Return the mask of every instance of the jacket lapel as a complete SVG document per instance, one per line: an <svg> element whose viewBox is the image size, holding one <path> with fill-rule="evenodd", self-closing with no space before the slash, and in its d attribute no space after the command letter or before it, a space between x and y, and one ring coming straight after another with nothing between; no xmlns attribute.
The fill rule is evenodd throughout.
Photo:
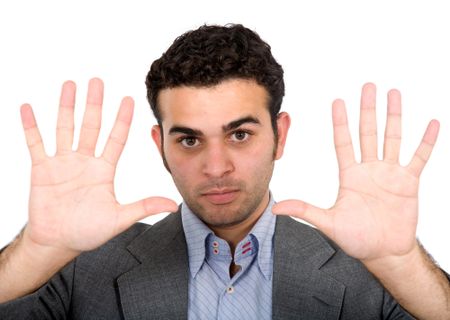
<svg viewBox="0 0 450 320"><path fill-rule="evenodd" d="M273 319L300 319L339 319L345 289L345 285L335 280L321 268L332 256L336 252L327 241L315 230L301 223L296 222L291 218L278 215L274 239L273 308Z"/></svg>
<svg viewBox="0 0 450 320"><path fill-rule="evenodd" d="M188 263L187 248L181 221L181 214L173 213L150 228L131 243L127 248L132 255L141 263L119 277L117 281L123 313L126 319L187 319L188 287Z"/></svg>
<svg viewBox="0 0 450 320"><path fill-rule="evenodd" d="M122 311L126 320L145 319L187 319L188 289L188 262L187 247L179 213L173 213L150 228L131 243L127 249L140 263L117 279ZM345 290L345 286L320 268L335 254L334 248L315 230L288 217L278 216L274 239L273 305L273 319L325 319L339 319Z"/></svg>

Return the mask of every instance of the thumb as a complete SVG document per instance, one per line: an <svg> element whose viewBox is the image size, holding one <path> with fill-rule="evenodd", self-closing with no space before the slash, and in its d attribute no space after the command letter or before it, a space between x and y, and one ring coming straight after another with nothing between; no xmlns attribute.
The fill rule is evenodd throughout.
<svg viewBox="0 0 450 320"><path fill-rule="evenodd" d="M315 226L322 231L326 233L331 229L332 221L332 217L328 214L327 210L319 208L302 201L298 200L287 200L276 203L272 208L272 212L277 215L287 215L302 219L311 224Z"/></svg>
<svg viewBox="0 0 450 320"><path fill-rule="evenodd" d="M121 230L125 230L138 221L146 217L160 213L165 212L176 212L178 209L178 205L174 201L167 198L161 197L150 197L133 203L121 206L119 210L118 225Z"/></svg>

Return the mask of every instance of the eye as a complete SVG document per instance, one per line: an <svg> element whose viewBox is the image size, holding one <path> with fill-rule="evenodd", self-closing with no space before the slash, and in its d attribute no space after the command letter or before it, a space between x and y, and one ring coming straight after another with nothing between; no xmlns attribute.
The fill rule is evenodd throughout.
<svg viewBox="0 0 450 320"><path fill-rule="evenodd" d="M183 147L187 148L191 148L195 147L199 144L199 140L197 138L193 137L182 137L184 138L180 138L179 141Z"/></svg>
<svg viewBox="0 0 450 320"><path fill-rule="evenodd" d="M238 131L233 132L231 136L231 140L235 142L241 142L245 141L249 138L250 134L249 133L245 131L240 130Z"/></svg>

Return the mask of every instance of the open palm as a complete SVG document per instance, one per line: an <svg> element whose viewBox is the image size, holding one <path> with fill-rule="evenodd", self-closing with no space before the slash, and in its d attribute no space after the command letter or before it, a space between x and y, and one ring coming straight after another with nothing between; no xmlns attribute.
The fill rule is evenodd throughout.
<svg viewBox="0 0 450 320"><path fill-rule="evenodd" d="M399 156L401 137L401 98L398 90L391 90L388 95L388 111L385 135L383 161L377 158L377 131L375 107L376 87L372 84L367 84L363 87L361 99L360 128L361 164L356 162L347 122L344 101L336 100L333 104L333 117L334 137L339 169L339 191L335 205L328 209L322 209L298 200L283 201L274 206L274 213L291 215L312 223L333 240L349 255L362 260L369 260L389 256L402 256L414 248L418 214L418 199L419 177L430 155L438 134L439 123L434 120L430 122L422 141L408 166L400 166Z"/></svg>
<svg viewBox="0 0 450 320"><path fill-rule="evenodd" d="M22 120L33 164L32 168L31 187L29 207L29 221L25 231L28 236L36 244L76 251L82 251L94 249L129 227L135 222L149 215L166 211L174 211L178 208L175 203L168 199L156 197L149 198L127 205L120 205L116 200L114 192L114 179L116 166L127 139L132 117L134 104L130 97L123 98L115 123L103 152L99 158L94 155L101 124L101 114L103 95L103 82L99 79L92 79L89 84L87 103L80 135L78 149L73 151L75 84L67 81L62 88L57 128L57 151L54 157L47 157L31 107L23 104L21 111Z"/></svg>

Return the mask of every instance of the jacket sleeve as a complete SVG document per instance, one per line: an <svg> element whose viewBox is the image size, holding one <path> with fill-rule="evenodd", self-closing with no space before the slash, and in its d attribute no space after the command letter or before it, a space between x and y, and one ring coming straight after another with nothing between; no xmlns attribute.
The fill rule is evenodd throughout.
<svg viewBox="0 0 450 320"><path fill-rule="evenodd" d="M75 262L72 262L54 276L43 286L35 292L26 296L1 304L0 305L0 319L4 320L31 319L41 320L42 319L66 319L70 308L73 283L73 278L75 266Z"/></svg>
<svg viewBox="0 0 450 320"><path fill-rule="evenodd" d="M392 296L385 290L384 294L384 298L383 309L382 308L383 315L382 319L391 320L415 320L416 318L411 315L398 304L398 302L394 300Z"/></svg>

